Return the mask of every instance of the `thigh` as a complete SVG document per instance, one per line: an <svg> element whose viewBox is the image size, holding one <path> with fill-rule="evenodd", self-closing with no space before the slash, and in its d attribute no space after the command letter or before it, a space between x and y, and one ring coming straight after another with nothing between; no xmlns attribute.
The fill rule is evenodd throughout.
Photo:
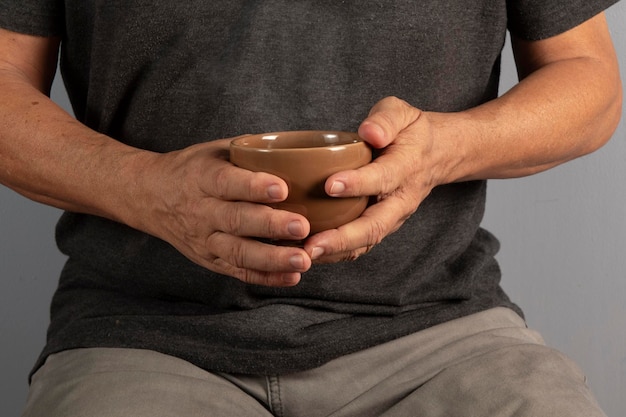
<svg viewBox="0 0 626 417"><path fill-rule="evenodd" d="M546 346L535 344L515 344L495 349L463 360L446 368L381 415L388 417L412 416L429 417L466 417L471 416L512 417L562 416L575 417L606 417L600 408L586 384L584 376L576 364L559 352Z"/></svg>
<svg viewBox="0 0 626 417"><path fill-rule="evenodd" d="M156 417L163 416L192 417L201 416L232 417L237 416L272 417L263 405L237 387L219 376L204 371L182 360L150 351L127 349L97 349L71 350L50 356L43 367L34 374L26 407L22 417L93 417Z"/></svg>
<svg viewBox="0 0 626 417"><path fill-rule="evenodd" d="M340 358L311 371L277 377L273 388L279 401L271 400L274 413L278 416L317 417L327 416L338 417L411 417L456 417L487 416L494 417L583 416L587 417L604 416L585 384L585 378L577 366L557 351L545 346L539 334L527 328L523 320L509 309L497 308L443 324L380 346Z"/></svg>

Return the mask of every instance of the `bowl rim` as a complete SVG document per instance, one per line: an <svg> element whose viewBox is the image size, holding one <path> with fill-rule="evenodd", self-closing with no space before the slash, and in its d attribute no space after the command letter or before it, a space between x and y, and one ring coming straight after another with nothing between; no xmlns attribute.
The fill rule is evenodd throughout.
<svg viewBox="0 0 626 417"><path fill-rule="evenodd" d="M327 150L329 149L334 150L341 148L367 145L365 141L355 132L335 130L292 130L290 131L281 131L260 133L240 136L232 139L230 143L231 148L236 148L242 150L272 152L285 152L310 151L314 149ZM351 137L354 140L319 146L283 147L271 148L273 147L261 147L247 143L246 140L267 138L267 141L274 140L281 135L291 135L295 134L302 135L311 133L323 135L339 135Z"/></svg>

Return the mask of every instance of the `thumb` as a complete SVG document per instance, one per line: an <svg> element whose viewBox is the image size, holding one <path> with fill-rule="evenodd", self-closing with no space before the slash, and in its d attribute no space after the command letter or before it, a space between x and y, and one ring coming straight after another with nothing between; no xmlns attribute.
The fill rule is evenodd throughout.
<svg viewBox="0 0 626 417"><path fill-rule="evenodd" d="M410 105L405 101L395 97L386 97L377 103L370 111L369 115L361 124L358 130L359 136L373 147L378 149L383 148L391 144L399 133L417 120L421 116L421 111Z"/></svg>

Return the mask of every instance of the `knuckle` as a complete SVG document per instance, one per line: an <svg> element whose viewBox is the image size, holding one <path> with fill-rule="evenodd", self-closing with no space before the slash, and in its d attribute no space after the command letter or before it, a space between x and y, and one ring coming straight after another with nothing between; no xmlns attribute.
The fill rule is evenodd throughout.
<svg viewBox="0 0 626 417"><path fill-rule="evenodd" d="M415 108L406 101L396 96L391 96L387 98L388 102L387 104L390 108L404 112L409 111L410 111Z"/></svg>
<svg viewBox="0 0 626 417"><path fill-rule="evenodd" d="M264 280L258 274L253 271L246 269L242 269L237 271L236 278L243 282L247 284L255 284L264 285Z"/></svg>
<svg viewBox="0 0 626 417"><path fill-rule="evenodd" d="M396 178L395 174L394 169L387 165L383 165L383 168L381 174L381 178L380 178L383 184L382 185L387 187L393 183Z"/></svg>
<svg viewBox="0 0 626 417"><path fill-rule="evenodd" d="M211 262L215 262L219 257L218 253L218 249L222 244L220 241L220 232L213 231L205 237L205 242L198 254L204 259Z"/></svg>
<svg viewBox="0 0 626 417"><path fill-rule="evenodd" d="M242 242L237 241L232 244L231 248L227 251L226 260L233 265L237 267L244 267L246 259L246 254L247 252Z"/></svg>
<svg viewBox="0 0 626 417"><path fill-rule="evenodd" d="M218 272L232 277L247 284L255 284L264 285L264 281L257 272L246 269L237 267L231 264L226 260L219 258L214 259L215 270Z"/></svg>
<svg viewBox="0 0 626 417"><path fill-rule="evenodd" d="M354 261L358 259L364 252L363 252L359 250L353 250L353 251L348 252L345 258L346 261Z"/></svg>
<svg viewBox="0 0 626 417"><path fill-rule="evenodd" d="M262 228L263 237L276 238L280 238L280 233L279 233L282 223L277 211L269 207L267 207L263 212L267 212L268 216L261 222Z"/></svg>
<svg viewBox="0 0 626 417"><path fill-rule="evenodd" d="M224 212L222 216L223 221L223 225L224 231L234 235L240 235L243 228L243 224L242 223L244 218L242 206L239 204L231 204L228 208L224 208Z"/></svg>
<svg viewBox="0 0 626 417"><path fill-rule="evenodd" d="M351 251L351 246L349 237L341 234L339 236L337 247L337 252L342 253L346 253Z"/></svg>
<svg viewBox="0 0 626 417"><path fill-rule="evenodd" d="M340 259L342 261L355 261L358 259L363 255L369 252L373 245L369 245L366 247L357 249L342 253Z"/></svg>
<svg viewBox="0 0 626 417"><path fill-rule="evenodd" d="M223 265L228 265L229 269L240 268L244 267L245 252L245 248L240 239L231 239L226 232L217 231L208 236L206 245L214 262Z"/></svg>
<svg viewBox="0 0 626 417"><path fill-rule="evenodd" d="M222 200L226 199L229 186L228 185L228 180L230 176L228 172L228 166L220 166L215 169L211 178L211 187L213 196L214 196Z"/></svg>
<svg viewBox="0 0 626 417"><path fill-rule="evenodd" d="M388 102L389 100L390 105L397 106L402 106L407 104L406 101L405 101L394 95L387 97Z"/></svg>
<svg viewBox="0 0 626 417"><path fill-rule="evenodd" d="M384 221L382 219L374 218L370 224L370 227L368 231L367 236L368 247L372 247L380 243L387 234L388 228Z"/></svg>
<svg viewBox="0 0 626 417"><path fill-rule="evenodd" d="M396 173L394 168L387 164L380 163L379 168L380 166L378 179L379 181L379 188L383 195L390 193L397 188L396 181L397 183L398 176Z"/></svg>

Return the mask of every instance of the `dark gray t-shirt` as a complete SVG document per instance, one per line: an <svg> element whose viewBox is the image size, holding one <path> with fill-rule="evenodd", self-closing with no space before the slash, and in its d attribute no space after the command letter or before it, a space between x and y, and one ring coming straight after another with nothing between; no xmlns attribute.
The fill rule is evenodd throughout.
<svg viewBox="0 0 626 417"><path fill-rule="evenodd" d="M372 105L385 96L395 95L422 109L448 112L471 108L497 96L500 56L507 29L525 39L540 39L563 32L605 9L616 0L497 0L433 2L395 1L190 0L177 2L154 0L0 0L0 25L20 32L63 36L61 68L76 117L90 127L136 147L166 153L198 142L256 132L305 129L355 130ZM316 366L333 358L494 306L507 306L521 313L500 289L500 271L494 258L499 242L481 227L487 182L475 181L437 187L402 228L357 261L314 266L296 287L279 289L251 286L195 266L166 243L125 226L93 216L65 212L57 227L58 246L69 257L53 300L48 341L39 363L52 352L79 347L108 346L152 349L183 358L203 368L216 371L269 374L291 372Z"/></svg>

